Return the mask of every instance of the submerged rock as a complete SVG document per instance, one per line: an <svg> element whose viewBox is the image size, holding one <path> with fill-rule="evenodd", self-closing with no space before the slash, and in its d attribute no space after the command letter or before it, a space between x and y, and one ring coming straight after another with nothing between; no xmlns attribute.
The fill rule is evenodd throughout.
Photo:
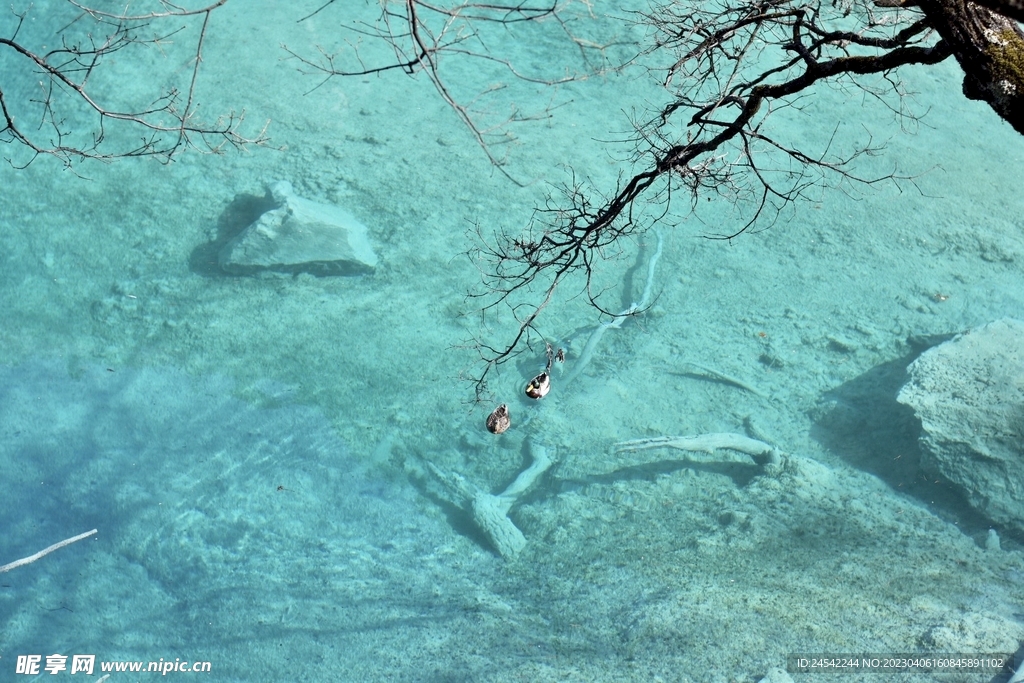
<svg viewBox="0 0 1024 683"><path fill-rule="evenodd" d="M910 380L899 392L898 401L913 408L922 425L922 464L959 486L972 506L993 521L1024 530L1024 322L1004 318L972 330L925 352L909 368Z"/></svg>
<svg viewBox="0 0 1024 683"><path fill-rule="evenodd" d="M243 275L267 271L290 273L306 272L316 275L353 275L372 272L379 261L369 241L367 227L348 212L336 206L319 203L296 196L290 183L278 180L267 187L267 194L274 206L224 246L219 253L218 263L226 273Z"/></svg>

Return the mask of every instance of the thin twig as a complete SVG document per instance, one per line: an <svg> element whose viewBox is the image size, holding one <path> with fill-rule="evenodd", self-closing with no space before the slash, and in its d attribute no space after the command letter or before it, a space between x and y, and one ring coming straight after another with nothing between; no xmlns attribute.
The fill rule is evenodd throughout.
<svg viewBox="0 0 1024 683"><path fill-rule="evenodd" d="M0 573L4 573L21 566L35 562L46 555L66 546L91 536L99 532L96 528L89 531L64 540L50 546L28 557L0 566Z"/></svg>

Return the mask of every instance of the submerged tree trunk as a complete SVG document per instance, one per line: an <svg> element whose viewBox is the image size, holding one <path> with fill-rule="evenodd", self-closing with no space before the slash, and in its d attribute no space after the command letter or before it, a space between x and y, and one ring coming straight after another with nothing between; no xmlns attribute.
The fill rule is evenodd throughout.
<svg viewBox="0 0 1024 683"><path fill-rule="evenodd" d="M986 6L965 0L919 0L919 5L931 24L949 46L964 72L963 93L969 99L984 101L1019 133L1024 134L1024 36L1018 23L999 12L1012 16L1020 12L1020 3L1015 0L983 0ZM988 8L998 7L999 11Z"/></svg>

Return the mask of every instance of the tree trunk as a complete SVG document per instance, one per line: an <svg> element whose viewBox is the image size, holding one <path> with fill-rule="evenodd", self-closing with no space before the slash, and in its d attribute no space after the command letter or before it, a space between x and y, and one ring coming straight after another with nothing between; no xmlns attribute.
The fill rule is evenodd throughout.
<svg viewBox="0 0 1024 683"><path fill-rule="evenodd" d="M944 41L948 44L965 73L963 92L967 98L986 102L1019 133L1024 134L1024 36L1017 22L979 4L965 0L919 0L918 4ZM998 1L982 0L987 5L1001 5ZM1011 7L1020 3L1010 0Z"/></svg>

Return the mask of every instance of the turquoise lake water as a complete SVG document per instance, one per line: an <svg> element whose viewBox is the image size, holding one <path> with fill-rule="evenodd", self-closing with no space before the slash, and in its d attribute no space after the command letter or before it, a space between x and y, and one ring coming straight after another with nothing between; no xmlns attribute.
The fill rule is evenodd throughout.
<svg viewBox="0 0 1024 683"><path fill-rule="evenodd" d="M922 120L903 129L886 108L860 93L820 87L801 109L778 112L778 134L810 144L885 144L856 168L868 176L897 169L913 181L818 189L768 229L721 242L704 236L733 232L737 215L724 199L702 203L695 215L681 194L657 227L663 241L649 311L606 330L579 374L563 384L602 318L568 282L543 313L538 326L552 339L573 341L548 398L531 405L521 389L546 363L540 346L495 371L487 401L476 405L470 376L482 370L472 339L507 340L517 327L508 312L480 315L474 235L522 228L574 173L608 194L630 166L630 121L664 104L667 93L641 64L552 87L516 80L499 64L448 57L443 71L460 103L476 100L482 129L502 123L514 106L528 117L490 147L521 187L497 171L427 78L396 73L322 81L285 50L312 57L358 39L338 27L377 16L377 4L337 3L300 22L321 4L231 0L211 14L196 93L201 118L245 110L245 134L267 128L268 144L215 154L63 164L44 155L23 169L0 163L0 566L95 527L97 534L0 575L0 680L35 680L15 672L19 656L41 655L39 680L97 680L100 661L210 662L210 681L760 681L796 653L1014 653L1024 641L1024 539L967 508L952 488L917 467L919 422L894 399L920 349L907 339L958 333L999 318L1024 318L1024 139L984 106L963 98L956 63L902 70L907 104ZM301 198L342 207L366 225L380 264L370 276L227 275L215 265L217 248L257 216L268 183L287 179ZM168 87L188 87L199 20L176 19L185 30L157 46L116 53L94 80L95 93L114 105L151 101ZM600 68L600 61L550 23L487 34L489 49L538 79ZM516 555L502 558L470 509L430 468L482 493L501 493L529 464L539 447L555 462L508 511L527 543ZM596 278L609 310L624 310L641 297L657 238L651 230L597 264ZM772 444L785 454L784 464L762 468L735 451L617 450L623 440L733 432ZM573 34L607 44L608 62L622 62L644 45L647 32L595 3L568 8ZM18 37L42 51L77 14L56 1L32 7ZM38 98L38 77L0 45L0 86L9 100ZM509 404L513 428L499 437L485 431L484 419L500 401ZM991 681L991 674L899 675L898 680ZM96 655L95 674L69 673L75 654ZM50 654L68 655L69 669L51 676L42 668ZM74 114L67 125L87 137L96 121ZM158 674L114 672L109 682L154 680ZM18 19L0 17L0 35L11 36ZM362 36L366 59L388 57ZM20 163L25 151L7 143L0 152ZM796 681L837 680L825 675L792 673ZM47 134L26 112L26 130ZM168 681L198 676L170 671Z"/></svg>

